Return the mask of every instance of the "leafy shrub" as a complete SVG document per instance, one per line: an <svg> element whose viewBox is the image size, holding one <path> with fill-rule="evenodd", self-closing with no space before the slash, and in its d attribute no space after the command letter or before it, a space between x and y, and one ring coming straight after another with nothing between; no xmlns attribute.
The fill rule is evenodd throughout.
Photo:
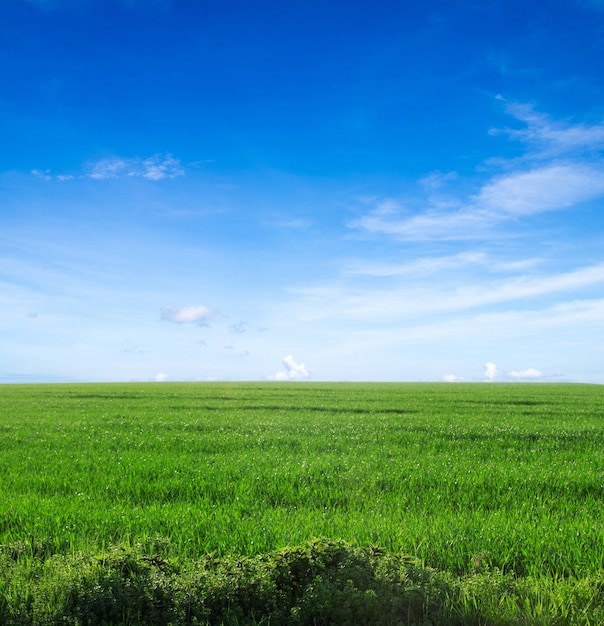
<svg viewBox="0 0 604 626"><path fill-rule="evenodd" d="M4 556L1 565L3 582L13 591L2 595L0 619L5 624L71 624L75 626L110 624L261 624L302 626L308 624L427 624L428 614L437 615L444 605L446 587L436 573L419 567L406 557L386 555L373 548L356 548L344 542L316 539L299 546L251 558L228 557L217 559L210 555L199 561L169 563L157 556L145 556L138 547L118 547L98 557L54 555L44 561L30 559L24 563Z"/></svg>
<svg viewBox="0 0 604 626"><path fill-rule="evenodd" d="M460 578L419 565L412 557L388 553L374 547L355 547L343 541L315 539L305 543L253 557L217 557L212 553L199 560L168 561L155 554L146 554L143 545L115 547L100 555L42 555L3 546L0 550L0 624L8 626L118 626L174 625L224 626L359 626L405 625L428 626L586 625L604 623L604 581L597 579L518 578L489 567Z"/></svg>

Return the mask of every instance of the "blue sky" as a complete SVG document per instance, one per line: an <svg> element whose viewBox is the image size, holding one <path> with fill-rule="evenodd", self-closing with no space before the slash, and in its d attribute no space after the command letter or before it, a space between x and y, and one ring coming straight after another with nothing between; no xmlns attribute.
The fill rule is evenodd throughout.
<svg viewBox="0 0 604 626"><path fill-rule="evenodd" d="M604 383L604 2L598 0L393 2L126 0L4 0L0 8L0 382L218 380L417 381L570 381Z"/></svg>

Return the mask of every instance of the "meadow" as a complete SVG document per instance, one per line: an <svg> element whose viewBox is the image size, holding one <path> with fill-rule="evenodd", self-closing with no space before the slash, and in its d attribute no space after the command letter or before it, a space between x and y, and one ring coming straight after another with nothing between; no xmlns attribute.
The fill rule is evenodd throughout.
<svg viewBox="0 0 604 626"><path fill-rule="evenodd" d="M85 569L82 559L115 567L117 552L137 562L148 586L159 562L182 571L190 563L257 563L284 550L332 550L366 564L377 555L399 560L397 567L430 577L449 608L438 619L430 617L426 592L423 613L374 623L604 624L604 387L568 384L135 383L126 384L5 385L0 387L0 611L5 623L24 623L41 609L35 602L44 575L64 585L56 567ZM220 617L173 617L173 623L279 623L276 617L231 617L223 611ZM143 617L139 606L137 616L95 618L89 611L67 623L159 623ZM326 617L321 621L299 623L347 623ZM418 582L402 588L423 590Z"/></svg>

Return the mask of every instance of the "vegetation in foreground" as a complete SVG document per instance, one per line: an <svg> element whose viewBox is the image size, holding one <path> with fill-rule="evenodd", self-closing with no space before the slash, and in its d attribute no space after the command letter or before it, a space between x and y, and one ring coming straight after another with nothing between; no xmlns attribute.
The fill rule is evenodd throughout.
<svg viewBox="0 0 604 626"><path fill-rule="evenodd" d="M518 578L494 570L474 573L460 578L422 566L412 557L388 554L376 547L361 548L339 541L314 539L299 546L252 557L217 557L211 554L200 560L166 561L157 554L149 557L140 546L122 546L95 557L80 555L57 555L48 559L33 558L25 567L18 560L19 546L4 547L0 564L3 592L0 603L0 622L6 626L32 624L82 626L88 624L158 625L232 625L313 626L321 623L342 626L377 625L443 625L456 626L488 625L604 624L604 607L600 600L604 587L604 578L577 581Z"/></svg>
<svg viewBox="0 0 604 626"><path fill-rule="evenodd" d="M292 623L325 624L603 624L602 606L604 547L604 459L603 388L583 385L491 385L151 384L0 386L0 622L10 624ZM277 563L290 563L287 576Z"/></svg>

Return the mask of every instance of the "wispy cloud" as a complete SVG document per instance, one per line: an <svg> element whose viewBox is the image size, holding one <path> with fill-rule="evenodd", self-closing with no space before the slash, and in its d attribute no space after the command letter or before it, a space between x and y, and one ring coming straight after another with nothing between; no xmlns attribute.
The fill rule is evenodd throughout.
<svg viewBox="0 0 604 626"><path fill-rule="evenodd" d="M41 170L37 169L32 169L31 174L37 178L48 181L55 180L64 181L72 180L76 177L70 174L66 174L54 175L50 169Z"/></svg>
<svg viewBox="0 0 604 626"><path fill-rule="evenodd" d="M345 263L343 271L344 275L383 278L405 276L416 278L429 276L437 273L462 270L469 268L483 268L491 272L506 272L529 269L539 265L542 259L536 258L519 259L512 261L502 261L484 252L469 250L452 255L420 257L409 261L396 263L359 260L352 260Z"/></svg>
<svg viewBox="0 0 604 626"><path fill-rule="evenodd" d="M192 324L204 327L210 326L211 322L225 318L221 313L203 305L191 305L178 308L170 306L164 306L161 311L161 320L179 324Z"/></svg>
<svg viewBox="0 0 604 626"><path fill-rule="evenodd" d="M348 224L355 229L377 235L385 235L405 240L469 240L505 236L498 227L538 214L571 208L604 196L604 161L598 154L604 146L604 124L587 125L583 124L572 125L552 121L547 115L536 112L531 104L507 103L506 111L525 126L520 129L490 129L491 134L507 134L511 139L523 142L528 147L523 156L508 160L493 160L487 164L490 169L496 166L499 170L486 179L477 191L466 195L434 196L432 192L450 179L452 175L427 177L418 182L429 195L419 200L415 197L407 205L404 201L388 199L380 201L375 208ZM419 203L420 210L412 210Z"/></svg>
<svg viewBox="0 0 604 626"><path fill-rule="evenodd" d="M518 216L523 216L571 207L576 204L604 195L604 167L597 165L574 164L569 163L551 165L524 172L519 172L494 179L484 186L474 200L469 212L478 216L482 215L491 221L501 220Z"/></svg>
<svg viewBox="0 0 604 626"><path fill-rule="evenodd" d="M554 120L547 114L536 111L534 105L530 103L507 102L502 97L498 98L506 103L506 111L517 120L525 124L525 127L518 129L490 129L490 134L505 134L514 139L519 140L527 144L529 151L524 158L539 158L543 159L592 151L604 148L604 123L591 125L581 124L573 124Z"/></svg>
<svg viewBox="0 0 604 626"><path fill-rule="evenodd" d="M123 178L139 178L151 181L157 181L176 178L185 175L185 169L180 160L169 154L158 154L148 157L142 157L124 158L115 156L88 163L85 167L83 174L55 174L49 169L32 169L31 174L40 179L48 181L56 180L63 181L86 178L99 181Z"/></svg>
<svg viewBox="0 0 604 626"><path fill-rule="evenodd" d="M87 175L91 178L97 180L103 180L124 177L136 177L154 181L175 178L185 173L180 161L170 154L164 155L157 155L145 158L133 158L127 159L116 157L101 160L89 165Z"/></svg>
<svg viewBox="0 0 604 626"><path fill-rule="evenodd" d="M484 184L478 193L470 197L464 202L460 201L450 202L458 207L445 211L428 207L424 212L408 217L406 208L401 203L390 203L387 209L379 207L349 225L373 234L382 234L409 240L470 240L502 236L494 228L512 220L545 212L563 209L604 196L604 164L563 163L544 166L494 177Z"/></svg>
<svg viewBox="0 0 604 626"><path fill-rule="evenodd" d="M440 313L468 311L481 307L510 303L557 293L576 293L604 282L604 262L571 271L546 275L516 276L502 280L472 282L468 276L460 286L449 286L440 282L436 285L387 285L380 289L366 289L341 285L300 288L291 288L291 292L300 297L296 305L298 313L308 320L315 320L327 318L341 319L373 320L400 319L428 313Z"/></svg>
<svg viewBox="0 0 604 626"><path fill-rule="evenodd" d="M510 260L503 260L481 251L469 250L457 254L440 256L427 256L400 263L358 260L352 260L345 263L343 273L352 276L356 275L380 278L409 277L416 279L446 272L457 272L474 268L483 269L489 272L500 273L505 273L530 270L540 265L544 260L538 257Z"/></svg>
<svg viewBox="0 0 604 626"><path fill-rule="evenodd" d="M237 324L229 325L229 331L234 334L241 334L245 333L248 329L248 324L244 321Z"/></svg>

